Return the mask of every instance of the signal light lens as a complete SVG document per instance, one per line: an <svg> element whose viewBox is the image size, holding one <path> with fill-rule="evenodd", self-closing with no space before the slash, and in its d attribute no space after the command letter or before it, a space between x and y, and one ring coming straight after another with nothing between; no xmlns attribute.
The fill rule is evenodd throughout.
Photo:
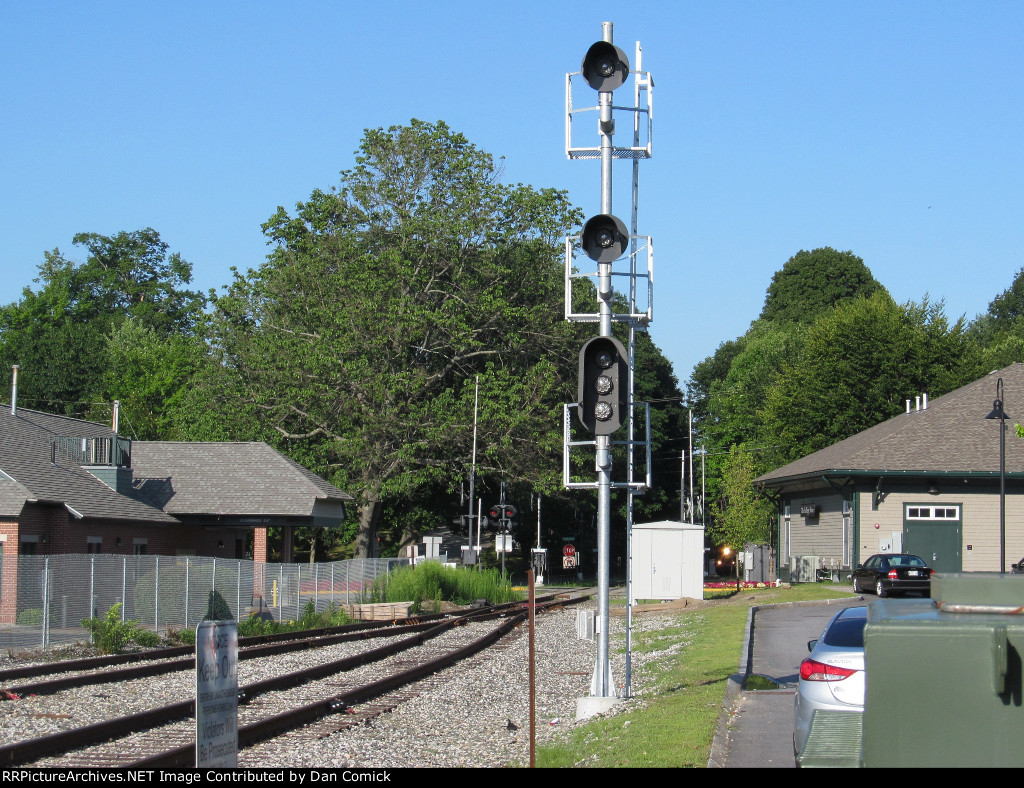
<svg viewBox="0 0 1024 788"><path fill-rule="evenodd" d="M601 375L594 382L595 389L599 394L604 395L611 393L614 387L613 381L607 375Z"/></svg>

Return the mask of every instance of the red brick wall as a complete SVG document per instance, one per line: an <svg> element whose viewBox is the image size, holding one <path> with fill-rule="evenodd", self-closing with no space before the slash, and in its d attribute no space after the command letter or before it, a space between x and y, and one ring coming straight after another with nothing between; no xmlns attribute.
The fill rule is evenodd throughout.
<svg viewBox="0 0 1024 788"><path fill-rule="evenodd" d="M150 555L197 555L233 559L245 544L253 529L224 527L212 528L183 525L155 526L126 521L118 522L90 522L74 518L63 506L43 506L27 504L18 520L0 521L0 538L6 536L0 568L0 623L16 623L18 578L18 561L20 538L25 535L37 536L36 555L83 554L90 552L88 536L101 539L98 552L109 555L132 555L135 551L135 539L146 539L145 554ZM253 539L253 556L256 561L266 562L266 528L260 528Z"/></svg>
<svg viewBox="0 0 1024 788"><path fill-rule="evenodd" d="M0 523L0 536L4 536L2 560L0 564L0 576L3 580L0 584L0 623L7 624L12 624L16 622L18 554L19 526L16 521L5 521Z"/></svg>
<svg viewBox="0 0 1024 788"><path fill-rule="evenodd" d="M254 529L253 546L253 561L257 563L268 563L268 529L265 527L258 527Z"/></svg>

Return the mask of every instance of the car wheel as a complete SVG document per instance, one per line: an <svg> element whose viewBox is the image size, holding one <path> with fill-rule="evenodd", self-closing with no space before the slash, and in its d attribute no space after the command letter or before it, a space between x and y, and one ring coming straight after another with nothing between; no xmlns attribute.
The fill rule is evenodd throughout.
<svg viewBox="0 0 1024 788"><path fill-rule="evenodd" d="M876 594L879 598L883 598L887 596L887 593L882 581L878 580L876 584Z"/></svg>

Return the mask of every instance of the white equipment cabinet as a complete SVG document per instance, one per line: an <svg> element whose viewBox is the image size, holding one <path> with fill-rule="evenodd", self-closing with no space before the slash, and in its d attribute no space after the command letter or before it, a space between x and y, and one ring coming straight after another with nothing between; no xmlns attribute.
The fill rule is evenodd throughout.
<svg viewBox="0 0 1024 788"><path fill-rule="evenodd" d="M672 600L684 597L703 600L704 568L704 529L702 525L672 521L633 524L631 573L632 585L631 605L642 599L655 599Z"/></svg>

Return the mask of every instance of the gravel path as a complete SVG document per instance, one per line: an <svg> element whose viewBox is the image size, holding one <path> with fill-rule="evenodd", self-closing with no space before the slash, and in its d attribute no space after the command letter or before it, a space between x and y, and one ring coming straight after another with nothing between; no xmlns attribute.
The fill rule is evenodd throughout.
<svg viewBox="0 0 1024 788"><path fill-rule="evenodd" d="M522 766L529 764L529 713L528 628L524 625L504 640L503 647L471 658L445 671L418 696L367 724L314 741L298 732L244 752L239 765L316 768L489 767ZM580 723L575 722L577 699L588 695L597 644L576 638L576 608L541 615L537 618L536 653L536 729L538 745L565 735ZM615 636L624 632L624 618L612 618L612 671L616 684L624 683L626 655L615 648ZM633 698L618 703L612 713L620 713L642 703L642 685L637 671L642 662L633 654ZM634 617L634 630L660 626L661 616Z"/></svg>

